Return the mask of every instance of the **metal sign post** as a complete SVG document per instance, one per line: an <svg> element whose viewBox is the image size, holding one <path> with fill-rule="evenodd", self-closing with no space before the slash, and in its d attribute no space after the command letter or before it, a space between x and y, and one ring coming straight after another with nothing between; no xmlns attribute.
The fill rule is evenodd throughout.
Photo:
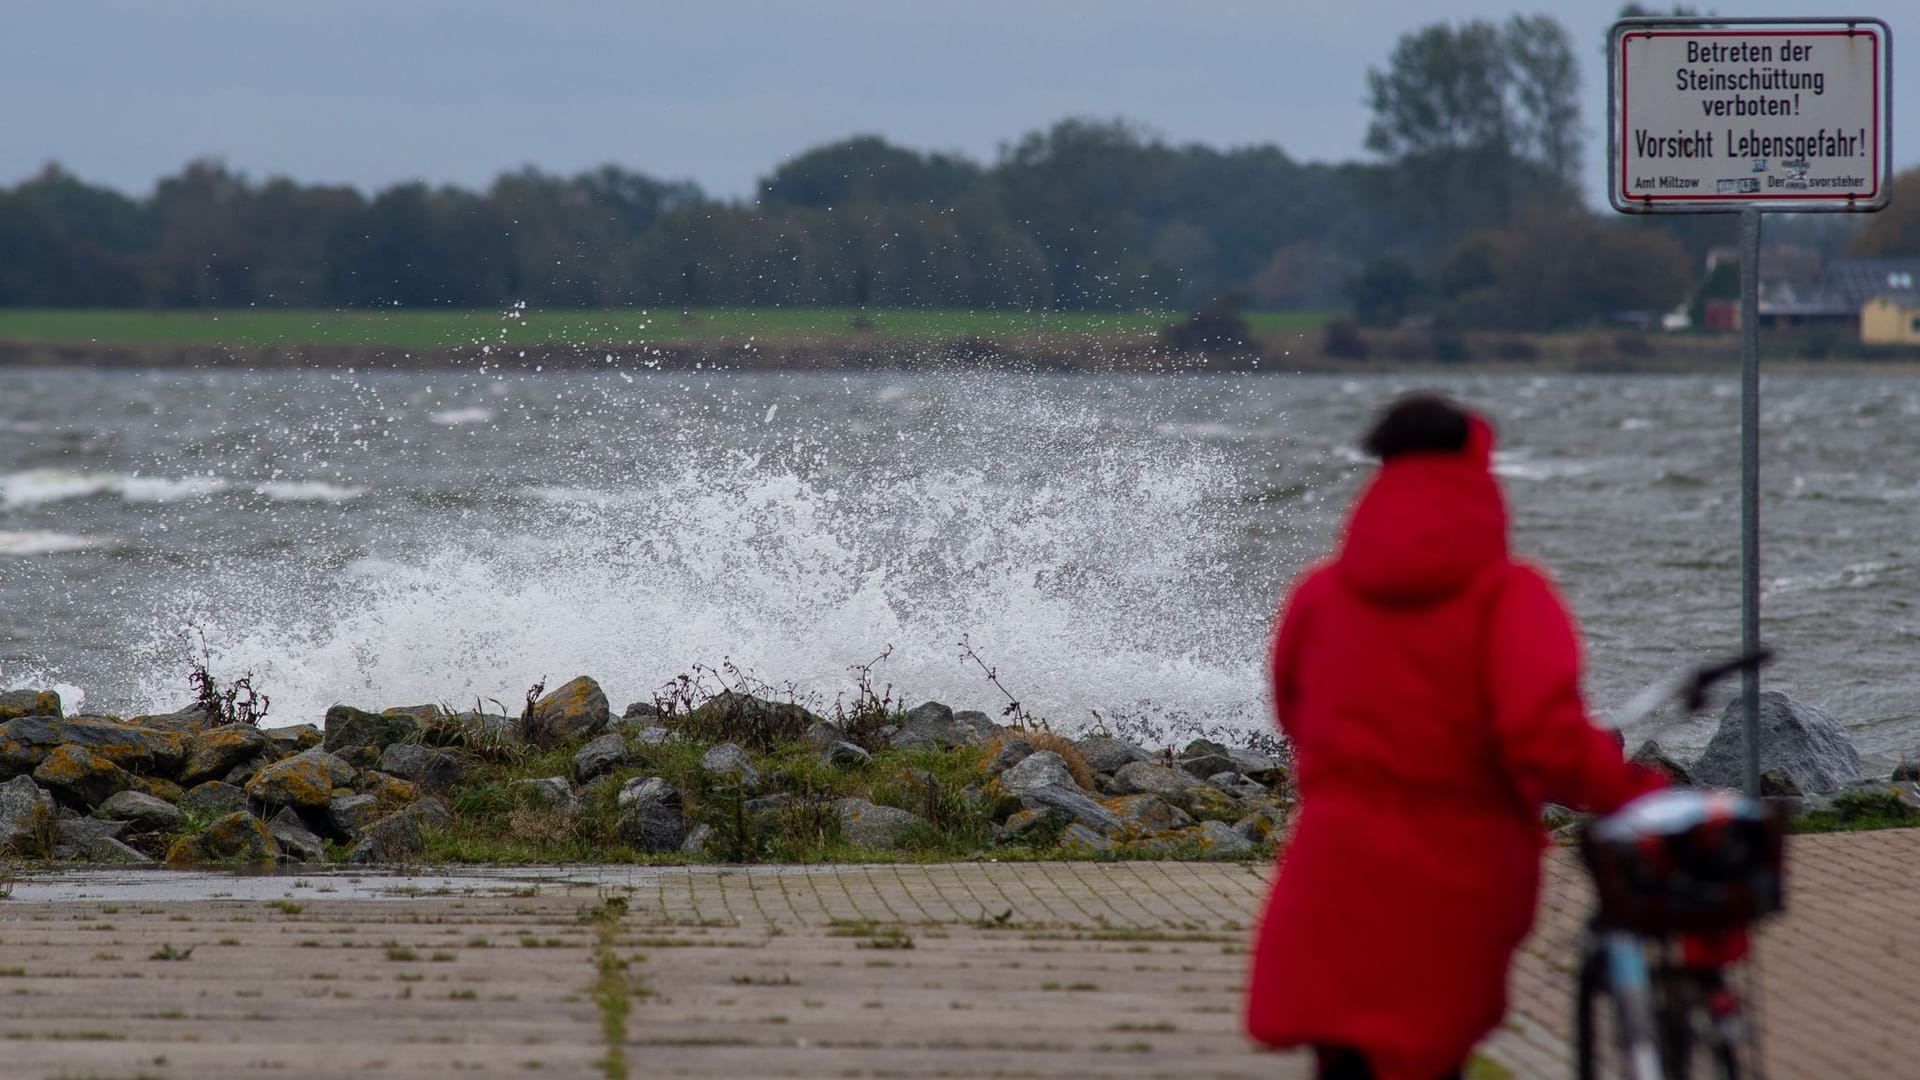
<svg viewBox="0 0 1920 1080"><path fill-rule="evenodd" d="M1885 21L1872 17L1735 19L1642 17L1619 20L1611 29L1609 55L1609 200L1620 213L1736 213L1740 214L1741 488L1742 647L1749 654L1760 645L1759 504L1759 269L1762 214L1769 212L1873 212L1887 206L1891 182L1891 32ZM1751 667L1743 673L1744 789L1755 796L1760 790L1759 673Z"/></svg>

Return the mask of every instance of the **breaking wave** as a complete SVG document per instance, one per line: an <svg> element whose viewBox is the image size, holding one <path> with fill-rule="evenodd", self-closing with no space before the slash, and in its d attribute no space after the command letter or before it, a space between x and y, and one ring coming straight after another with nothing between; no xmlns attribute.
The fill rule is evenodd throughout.
<svg viewBox="0 0 1920 1080"><path fill-rule="evenodd" d="M198 586L168 591L146 625L165 625L143 652L155 658L134 689L142 708L174 708L181 694L178 628L190 622L204 633L216 673L251 671L273 699L272 723L314 721L329 704L517 703L528 686L590 673L606 687L616 710L696 665L733 664L827 705L852 682L848 666L893 651L874 676L918 700L992 709L1004 701L957 647L964 636L1030 710L1070 729L1100 716L1255 726L1266 722L1261 670L1268 607L1243 602L1244 586L1229 569L1242 481L1225 452L1197 437L1173 440L1147 420L1135 432L1115 431L1110 417L996 388L948 416L918 419L912 437L883 430L849 453L840 433L809 433L801 409L780 409L781 424L750 440L724 430L662 443L618 472L583 460L566 486L498 481L505 520L455 529L418 551L374 551L333 566L291 562L275 573L215 572L192 575Z"/></svg>

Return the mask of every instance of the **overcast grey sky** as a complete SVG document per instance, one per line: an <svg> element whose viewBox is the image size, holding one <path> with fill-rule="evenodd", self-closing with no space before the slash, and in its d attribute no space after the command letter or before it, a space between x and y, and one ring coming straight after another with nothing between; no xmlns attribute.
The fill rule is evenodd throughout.
<svg viewBox="0 0 1920 1080"><path fill-rule="evenodd" d="M956 150L989 161L1001 142L1068 115L1127 116L1177 142L1276 143L1304 161L1362 157L1365 70L1383 63L1398 35L1432 22L1540 11L1558 16L1573 34L1583 68L1591 200L1603 205L1605 69L1600 46L1619 4L1606 0L1507 3L1491 0L692 0L678 2L451 0L9 0L0 32L0 182L12 183L54 160L85 178L140 193L194 156L218 156L251 175L349 183L369 190L409 178L476 186L521 163L567 173L610 161L664 178L691 178L716 195L742 197L775 163L813 145L864 132L918 148ZM1920 162L1920 108L1896 88L1895 164ZM1814 0L1744 0L1742 15L1818 14ZM1906 0L1857 5L1889 19L1899 45Z"/></svg>

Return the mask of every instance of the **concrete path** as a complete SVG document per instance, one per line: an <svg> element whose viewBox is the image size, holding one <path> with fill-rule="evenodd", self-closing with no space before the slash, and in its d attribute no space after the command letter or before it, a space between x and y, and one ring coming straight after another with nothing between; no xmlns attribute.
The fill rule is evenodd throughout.
<svg viewBox="0 0 1920 1080"><path fill-rule="evenodd" d="M1265 890L1266 868L1232 864L1057 863L795 868L578 868L482 876L68 874L22 878L0 908L0 1076L27 1078L446 1076L670 1077L1306 1077L1304 1059L1254 1052L1237 1033L1245 940ZM1920 1030L1920 996L1904 982L1903 962L1920 952L1920 830L1798 839L1793 846L1793 912L1763 937L1762 1013L1775 1076L1892 1076L1910 1071L1910 1034ZM1539 929L1515 969L1513 1019L1486 1050L1521 1078L1566 1076L1572 944L1586 900L1577 867L1556 852Z"/></svg>

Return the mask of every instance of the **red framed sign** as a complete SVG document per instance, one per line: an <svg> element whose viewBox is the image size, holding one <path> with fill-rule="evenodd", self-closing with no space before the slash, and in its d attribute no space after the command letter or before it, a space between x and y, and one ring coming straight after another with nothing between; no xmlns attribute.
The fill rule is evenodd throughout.
<svg viewBox="0 0 1920 1080"><path fill-rule="evenodd" d="M1719 212L1754 207L1787 211L1873 211L1886 205L1890 182L1891 41L1889 27L1879 19L1744 20L1626 19L1614 25L1610 50L1609 201L1622 213Z"/></svg>

